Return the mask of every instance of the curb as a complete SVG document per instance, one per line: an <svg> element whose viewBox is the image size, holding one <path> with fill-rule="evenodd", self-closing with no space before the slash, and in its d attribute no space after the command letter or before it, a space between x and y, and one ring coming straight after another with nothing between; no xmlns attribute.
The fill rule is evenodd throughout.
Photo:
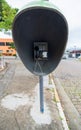
<svg viewBox="0 0 81 130"><path fill-rule="evenodd" d="M60 100L59 96L57 92L55 84L53 79L53 75L51 73L50 78L51 76L51 81L54 87L54 90L56 102L59 113L63 127L64 130L69 130L69 129L66 119L65 114L64 114L62 106Z"/></svg>
<svg viewBox="0 0 81 130"><path fill-rule="evenodd" d="M55 78L53 79L57 90L59 96L61 100L61 102L63 106L64 112L67 119L67 124L68 122L69 128L71 130L81 130L81 120L80 116L78 112L74 106L70 99L67 95L62 86L58 78Z"/></svg>

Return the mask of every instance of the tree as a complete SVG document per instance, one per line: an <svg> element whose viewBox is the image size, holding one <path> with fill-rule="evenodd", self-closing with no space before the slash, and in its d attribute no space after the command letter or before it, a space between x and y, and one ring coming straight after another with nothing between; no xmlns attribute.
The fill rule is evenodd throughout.
<svg viewBox="0 0 81 130"><path fill-rule="evenodd" d="M2 20L2 0L0 0L0 23Z"/></svg>
<svg viewBox="0 0 81 130"><path fill-rule="evenodd" d="M16 50L15 44L13 43L10 44L10 49L15 49Z"/></svg>
<svg viewBox="0 0 81 130"><path fill-rule="evenodd" d="M5 28L7 31L7 29L11 29L13 20L18 10L19 9L15 9L11 8L5 0L0 0L0 28Z"/></svg>

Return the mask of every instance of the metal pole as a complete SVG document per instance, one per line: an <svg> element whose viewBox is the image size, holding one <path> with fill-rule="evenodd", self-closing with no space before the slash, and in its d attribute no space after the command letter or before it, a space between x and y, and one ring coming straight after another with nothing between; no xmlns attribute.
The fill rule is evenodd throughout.
<svg viewBox="0 0 81 130"><path fill-rule="evenodd" d="M40 83L39 81L40 85L39 83L40 87L40 112L43 113L44 113L44 102L43 89L43 76L39 76L39 79Z"/></svg>

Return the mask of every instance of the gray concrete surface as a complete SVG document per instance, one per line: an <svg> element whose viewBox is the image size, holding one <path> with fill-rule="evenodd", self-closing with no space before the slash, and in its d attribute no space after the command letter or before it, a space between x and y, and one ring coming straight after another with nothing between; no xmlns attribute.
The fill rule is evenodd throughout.
<svg viewBox="0 0 81 130"><path fill-rule="evenodd" d="M33 118L32 117L30 113L32 108L35 101L35 97L37 93L36 88L36 86L38 82L38 77L35 76L28 71L21 62L20 60L15 60L15 59L12 61L8 61L6 62L10 62L9 67L4 73L2 72L0 72L0 130L63 130L63 127L61 121L62 120L59 115L57 108L56 103L53 98L52 94L52 90L50 89L45 89L44 91L45 97L45 101L50 112L51 119L51 123L49 124L37 124ZM4 102L6 98L10 95L16 94L21 94L21 93L26 95L28 98L28 103L25 104L18 107L14 110L11 110L2 105L2 101ZM11 108L13 106L14 100L10 101L12 102L8 102L8 105L12 104ZM20 97L17 97L17 95L14 96L20 100L21 99L21 95ZM36 113L37 112L33 113L36 114Z"/></svg>
<svg viewBox="0 0 81 130"><path fill-rule="evenodd" d="M81 120L80 115L75 107L66 93L63 88L63 87L60 82L56 77L54 80L54 81L59 95L63 109L63 110L65 114L68 125L70 130L81 130Z"/></svg>
<svg viewBox="0 0 81 130"><path fill-rule="evenodd" d="M57 85L57 89L61 99L64 109L69 125L71 130L81 130L81 61L80 61L76 59L71 59L73 60L67 59L69 60L62 60L58 67L57 68L54 73L54 77L55 81L57 79L59 83L56 84L59 84L60 82L60 85Z"/></svg>

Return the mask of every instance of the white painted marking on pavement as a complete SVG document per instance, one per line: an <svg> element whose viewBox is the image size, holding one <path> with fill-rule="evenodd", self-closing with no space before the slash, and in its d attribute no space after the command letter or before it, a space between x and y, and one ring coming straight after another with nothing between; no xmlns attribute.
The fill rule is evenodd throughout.
<svg viewBox="0 0 81 130"><path fill-rule="evenodd" d="M61 117L61 119L63 126L64 130L69 130L69 129L66 119L65 115L63 111L62 107L59 96L58 95L55 84L54 85L54 80L51 78L52 83L54 87L54 90L56 94L55 95L56 101L57 99L57 105L60 117Z"/></svg>

